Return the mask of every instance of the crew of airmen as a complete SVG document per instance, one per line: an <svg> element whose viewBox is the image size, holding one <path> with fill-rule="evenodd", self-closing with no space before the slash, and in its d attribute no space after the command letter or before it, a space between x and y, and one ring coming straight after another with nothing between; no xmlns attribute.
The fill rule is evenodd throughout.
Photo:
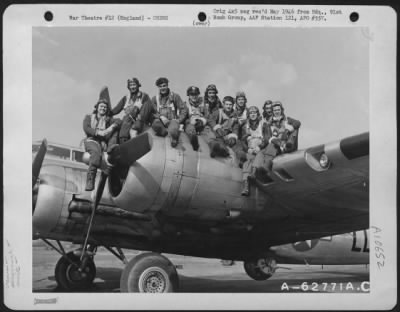
<svg viewBox="0 0 400 312"><path fill-rule="evenodd" d="M114 148L139 134L144 130L146 125L151 126L157 136L169 136L173 149L178 145L180 133L184 131L190 140L193 150L198 151L199 147L198 135L202 137L209 147L211 157L227 157L234 154L243 173L242 196L249 196L250 192L249 183L252 179L257 179L263 183L267 182L271 174L273 158L282 153L289 153L297 150L298 140L298 133L301 123L297 120L286 116L282 102L268 100L263 104L262 114L257 106L248 106L246 95L243 91L237 92L236 97L226 96L221 101L218 96L218 88L213 84L208 85L202 98L199 88L191 85L187 90L187 101L183 101L179 94L170 90L168 78L160 77L155 83L159 90L158 94L151 99L146 93L139 90L141 84L137 78L132 78L127 80L128 95L124 96L112 110L110 106L109 99L102 97L102 92L92 114L85 116L83 127L87 137L84 142L85 149L90 155L86 186L86 191L93 191L95 183L96 171L100 164L103 151L110 153ZM112 117L124 110L124 115L121 120Z"/></svg>

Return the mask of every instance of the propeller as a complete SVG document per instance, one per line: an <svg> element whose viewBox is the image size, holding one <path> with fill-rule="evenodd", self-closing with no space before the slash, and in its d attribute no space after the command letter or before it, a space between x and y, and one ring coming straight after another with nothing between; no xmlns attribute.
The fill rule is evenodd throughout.
<svg viewBox="0 0 400 312"><path fill-rule="evenodd" d="M36 198L38 190L38 187L36 183L39 177L40 172L42 165L47 149L47 140L43 139L38 151L33 161L32 166L32 197L33 195L32 216L33 214L35 209L36 203Z"/></svg>
<svg viewBox="0 0 400 312"><path fill-rule="evenodd" d="M47 140L45 139L43 139L39 149L33 161L32 168L32 187L34 186L38 179L41 168L47 149Z"/></svg>
<svg viewBox="0 0 400 312"><path fill-rule="evenodd" d="M147 153L152 149L152 143L153 145L152 137L147 131L135 137L120 145L116 145L114 149L109 153L109 157L108 161L113 164L116 164L116 166L129 166L133 164L137 160L143 156Z"/></svg>
<svg viewBox="0 0 400 312"><path fill-rule="evenodd" d="M98 184L92 206L92 210L84 243L82 250L85 251L90 234L93 221L98 205L103 194L107 179L113 169L114 168L120 166L128 167L151 150L152 148L152 136L146 132L135 137L120 145L116 145L109 153L108 158L101 170L102 170L100 180ZM82 252L81 257L81 262L84 258L85 252Z"/></svg>

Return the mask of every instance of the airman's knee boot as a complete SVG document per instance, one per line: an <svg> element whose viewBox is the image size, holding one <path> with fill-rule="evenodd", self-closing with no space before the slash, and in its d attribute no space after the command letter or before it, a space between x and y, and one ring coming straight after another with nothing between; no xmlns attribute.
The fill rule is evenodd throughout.
<svg viewBox="0 0 400 312"><path fill-rule="evenodd" d="M250 194L248 179L244 179L246 180L243 180L242 186L242 190L241 195L244 196L249 196Z"/></svg>
<svg viewBox="0 0 400 312"><path fill-rule="evenodd" d="M171 147L175 148L178 144L179 140L179 132L178 134L174 133L173 133L170 135L171 139Z"/></svg>
<svg viewBox="0 0 400 312"><path fill-rule="evenodd" d="M128 141L129 139L129 137L120 137L119 139L119 143L122 144Z"/></svg>
<svg viewBox="0 0 400 312"><path fill-rule="evenodd" d="M192 134L190 137L190 142L192 146L194 151L197 151L199 147L199 145L198 138L196 134Z"/></svg>
<svg viewBox="0 0 400 312"><path fill-rule="evenodd" d="M171 138L171 146L174 148L178 145L179 141L179 136L180 134L179 129L179 125L176 125L176 127L171 124L168 129L168 132Z"/></svg>
<svg viewBox="0 0 400 312"><path fill-rule="evenodd" d="M213 158L217 156L219 156L220 151L219 144L215 142L211 142L209 145L210 149L210 157Z"/></svg>
<svg viewBox="0 0 400 312"><path fill-rule="evenodd" d="M271 177L270 176L270 171L269 171L263 167L260 167L256 169L256 179L260 181L262 183L268 183L273 181Z"/></svg>
<svg viewBox="0 0 400 312"><path fill-rule="evenodd" d="M220 145L220 156L223 157L228 157L230 154L228 148L226 146Z"/></svg>
<svg viewBox="0 0 400 312"><path fill-rule="evenodd" d="M256 178L256 172L257 168L256 167L252 167L250 172L249 175L249 179L254 181Z"/></svg>
<svg viewBox="0 0 400 312"><path fill-rule="evenodd" d="M159 136L163 137L167 136L168 132L167 130L159 119L157 119L153 121L152 127L156 135Z"/></svg>
<svg viewBox="0 0 400 312"><path fill-rule="evenodd" d="M237 153L237 155L239 159L239 167L242 168L243 168L243 164L247 161L247 157L246 153L245 153L241 151Z"/></svg>
<svg viewBox="0 0 400 312"><path fill-rule="evenodd" d="M94 189L96 177L97 169L94 167L89 167L87 175L86 185L85 190L87 191L91 191Z"/></svg>

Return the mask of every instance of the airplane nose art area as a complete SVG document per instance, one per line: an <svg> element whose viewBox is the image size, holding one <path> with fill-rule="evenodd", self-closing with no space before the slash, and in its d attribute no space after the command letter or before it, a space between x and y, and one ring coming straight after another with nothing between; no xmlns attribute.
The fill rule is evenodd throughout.
<svg viewBox="0 0 400 312"><path fill-rule="evenodd" d="M40 177L40 185L37 190L37 196L35 209L33 217L33 236L42 235L49 232L56 226L62 210L66 184L66 179L65 168L60 166L42 166Z"/></svg>

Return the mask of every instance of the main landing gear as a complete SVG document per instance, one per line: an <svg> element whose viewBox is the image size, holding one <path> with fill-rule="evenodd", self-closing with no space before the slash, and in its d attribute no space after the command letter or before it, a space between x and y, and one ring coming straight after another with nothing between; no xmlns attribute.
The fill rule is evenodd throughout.
<svg viewBox="0 0 400 312"><path fill-rule="evenodd" d="M144 253L135 257L128 263L123 271L120 281L120 292L141 292L156 293L175 292L178 290L179 284L178 275L174 265L165 257L156 253Z"/></svg>
<svg viewBox="0 0 400 312"><path fill-rule="evenodd" d="M244 268L249 277L250 277L255 280L260 281L265 280L271 277L275 272L277 268L276 260L272 258L261 258L257 259L251 259L244 261Z"/></svg>
<svg viewBox="0 0 400 312"><path fill-rule="evenodd" d="M104 247L126 264L122 272L120 280L120 292L143 292L154 293L177 292L179 287L179 278L175 266L165 257L157 253L151 252L143 253L136 256L128 262L120 248L113 249L104 245ZM58 287L63 290L71 292L76 291L83 291L91 287L96 276L96 267L94 261L94 257L97 248L89 244L83 256L81 248L74 251L66 253L61 243L57 240L58 248L47 240L43 239L47 244L62 255L55 267L55 277Z"/></svg>

